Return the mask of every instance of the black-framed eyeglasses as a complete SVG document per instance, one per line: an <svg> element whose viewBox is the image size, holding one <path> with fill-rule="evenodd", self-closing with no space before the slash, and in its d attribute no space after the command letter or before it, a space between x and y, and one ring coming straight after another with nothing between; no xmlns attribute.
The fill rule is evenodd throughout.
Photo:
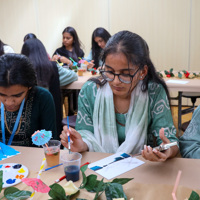
<svg viewBox="0 0 200 200"><path fill-rule="evenodd" d="M103 78L107 81L113 81L115 78L115 76L118 76L118 79L122 82L127 84L131 83L133 78L137 73L139 71L139 67L133 75L127 74L117 74L111 71L108 71L100 70L100 72Z"/></svg>

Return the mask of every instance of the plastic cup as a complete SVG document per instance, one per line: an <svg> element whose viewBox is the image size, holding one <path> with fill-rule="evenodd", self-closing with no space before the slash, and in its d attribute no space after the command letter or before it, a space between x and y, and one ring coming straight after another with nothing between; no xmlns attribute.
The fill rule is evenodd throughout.
<svg viewBox="0 0 200 200"><path fill-rule="evenodd" d="M74 182L79 180L79 176L81 160L82 156L80 153L75 152L71 152L69 153L65 153L65 154L61 156L62 164L63 162L64 171L66 176L66 180L68 181L70 180Z"/></svg>
<svg viewBox="0 0 200 200"><path fill-rule="evenodd" d="M87 71L87 65L83 63L81 63L81 68L85 71Z"/></svg>
<svg viewBox="0 0 200 200"><path fill-rule="evenodd" d="M50 140L49 142L43 145L42 144L44 151L44 152L46 159L47 165L50 167L54 166L59 164L60 156L60 148L61 142L57 140Z"/></svg>
<svg viewBox="0 0 200 200"><path fill-rule="evenodd" d="M83 76L83 70L82 69L78 69L78 73L77 71L78 76Z"/></svg>

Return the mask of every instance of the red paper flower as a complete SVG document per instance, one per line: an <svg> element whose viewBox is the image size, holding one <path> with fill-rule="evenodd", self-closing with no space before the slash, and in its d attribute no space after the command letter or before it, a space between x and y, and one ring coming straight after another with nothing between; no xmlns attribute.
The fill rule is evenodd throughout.
<svg viewBox="0 0 200 200"><path fill-rule="evenodd" d="M92 75L95 75L96 73L96 71L91 71Z"/></svg>
<svg viewBox="0 0 200 200"><path fill-rule="evenodd" d="M186 78L189 78L190 73L187 71L183 70L183 72Z"/></svg>

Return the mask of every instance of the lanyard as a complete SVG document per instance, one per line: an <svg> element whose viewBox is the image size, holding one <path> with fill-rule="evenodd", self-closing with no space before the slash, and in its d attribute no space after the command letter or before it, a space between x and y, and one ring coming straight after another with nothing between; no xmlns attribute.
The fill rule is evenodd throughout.
<svg viewBox="0 0 200 200"><path fill-rule="evenodd" d="M7 145L11 145L13 139L19 123L22 113L23 107L24 107L25 99L26 98L24 98L20 106L20 108L18 113L17 118L15 122L13 130ZM1 101L1 121L2 137L3 143L6 144L5 137L5 130L4 115L4 105Z"/></svg>

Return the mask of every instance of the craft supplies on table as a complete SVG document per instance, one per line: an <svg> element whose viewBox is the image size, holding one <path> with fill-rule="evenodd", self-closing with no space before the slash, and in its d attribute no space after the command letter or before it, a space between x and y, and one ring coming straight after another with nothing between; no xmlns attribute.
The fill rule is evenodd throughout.
<svg viewBox="0 0 200 200"><path fill-rule="evenodd" d="M109 180L122 174L143 164L144 164L144 162L136 158L131 157L129 154L123 153L117 153L115 154L110 156L93 163L92 163L87 167L93 170L97 173Z"/></svg>
<svg viewBox="0 0 200 200"><path fill-rule="evenodd" d="M16 184L20 183L22 178L26 178L28 176L29 172L28 168L25 166L21 164L15 163L7 163L0 165L0 170L4 171L3 172L3 188L4 188L16 185Z"/></svg>

